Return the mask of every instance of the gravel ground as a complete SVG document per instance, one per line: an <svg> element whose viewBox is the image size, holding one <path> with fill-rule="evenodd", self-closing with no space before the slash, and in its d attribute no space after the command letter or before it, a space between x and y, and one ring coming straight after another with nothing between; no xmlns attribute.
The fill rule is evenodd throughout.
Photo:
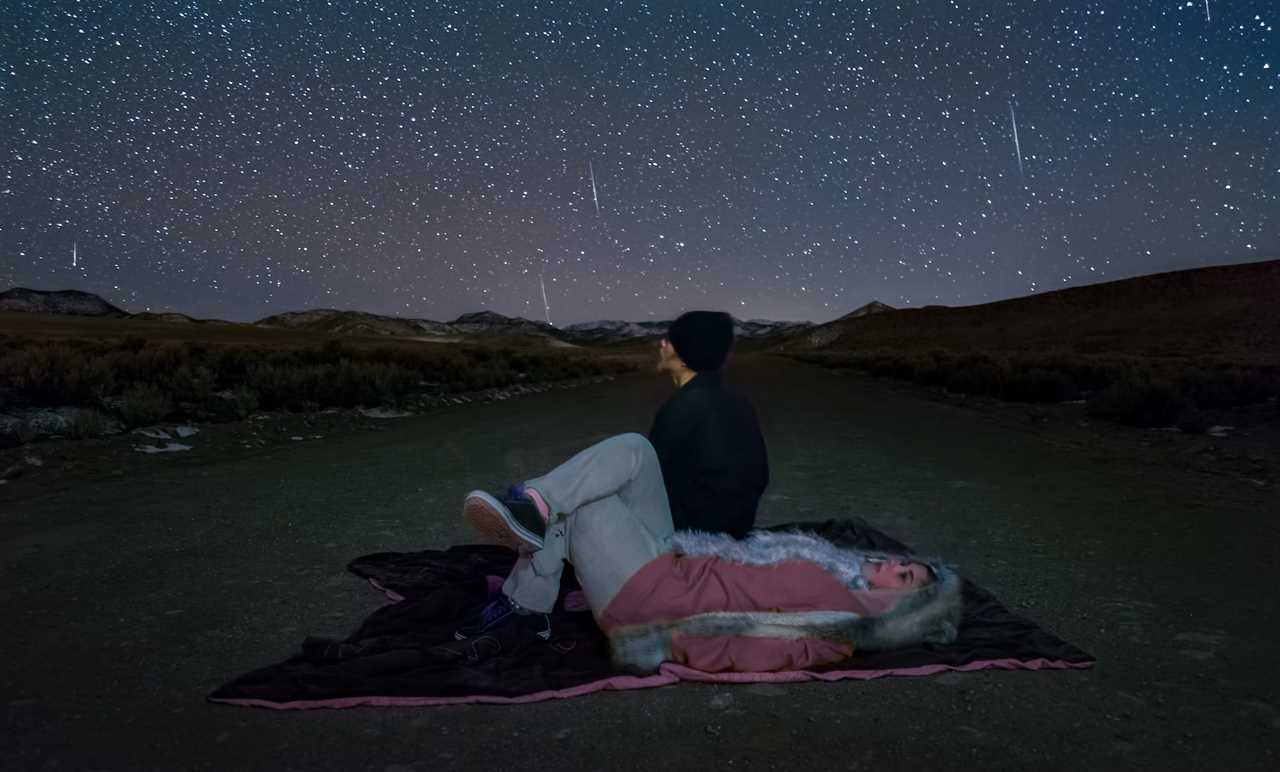
<svg viewBox="0 0 1280 772"><path fill-rule="evenodd" d="M1266 433L1210 438L1082 425L1069 408L1034 409L939 400L915 389L777 359L743 356L728 376L756 401L769 445L773 480L762 506L760 523L858 515L923 551L945 556L1015 609L1099 657L1097 668L1075 672L989 672L828 684L667 687L527 705L281 712L207 704L204 695L233 676L289 655L307 634L344 635L381 601L343 566L355 555L471 541L458 513L463 493L536 474L591 442L622 431L644 431L671 385L646 374L400 419L375 419L305 432L286 425L276 440L246 447L236 427L201 432L189 452L145 455L122 445L40 445L6 451L4 462L32 453L42 460L0 488L0 617L4 619L4 769L255 769L434 770L532 766L539 769L921 769L1261 769L1275 766L1280 722L1274 651L1278 609L1267 588L1278 572L1277 497Z"/></svg>

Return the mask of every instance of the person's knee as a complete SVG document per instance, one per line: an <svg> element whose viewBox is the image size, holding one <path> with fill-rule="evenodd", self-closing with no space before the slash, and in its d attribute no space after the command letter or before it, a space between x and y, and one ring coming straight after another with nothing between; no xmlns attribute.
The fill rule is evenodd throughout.
<svg viewBox="0 0 1280 772"><path fill-rule="evenodd" d="M649 441L645 435L635 432L629 432L618 435L618 439L629 444L641 446L641 447L650 445Z"/></svg>
<svg viewBox="0 0 1280 772"><path fill-rule="evenodd" d="M637 433L629 433L627 437L634 454L636 474L639 475L643 469L660 469L660 460L654 447L645 435Z"/></svg>
<svg viewBox="0 0 1280 772"><path fill-rule="evenodd" d="M657 454L647 437L639 433L631 432L619 435L618 440L642 455Z"/></svg>

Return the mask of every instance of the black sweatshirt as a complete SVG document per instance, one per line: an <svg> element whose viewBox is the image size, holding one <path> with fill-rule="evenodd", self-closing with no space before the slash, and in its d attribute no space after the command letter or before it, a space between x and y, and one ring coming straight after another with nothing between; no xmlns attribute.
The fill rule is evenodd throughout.
<svg viewBox="0 0 1280 772"><path fill-rule="evenodd" d="M766 449L754 409L743 395L722 387L719 371L705 371L697 374L660 408L649 432L649 439L657 452L666 486L675 528L728 533L740 539L753 526L760 498L768 483L768 465Z"/></svg>

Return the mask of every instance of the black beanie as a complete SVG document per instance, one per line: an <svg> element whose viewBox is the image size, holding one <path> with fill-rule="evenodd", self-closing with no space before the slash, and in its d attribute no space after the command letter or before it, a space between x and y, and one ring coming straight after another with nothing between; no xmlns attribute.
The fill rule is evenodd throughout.
<svg viewBox="0 0 1280 772"><path fill-rule="evenodd" d="M733 319L728 313L715 311L691 311L683 314L672 323L665 335L687 367L697 372L721 369L734 339Z"/></svg>

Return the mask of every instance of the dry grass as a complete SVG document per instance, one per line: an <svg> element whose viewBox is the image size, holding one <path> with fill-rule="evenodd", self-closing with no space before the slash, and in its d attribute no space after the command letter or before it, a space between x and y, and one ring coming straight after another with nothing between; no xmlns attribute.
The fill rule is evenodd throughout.
<svg viewBox="0 0 1280 772"><path fill-rule="evenodd" d="M622 360L604 360L582 349L560 350L525 342L518 350L489 340L485 345L436 344L393 339L346 337L250 328L125 320L72 318L31 314L0 314L0 374L0 408L76 406L113 414L131 427L167 419L236 420L259 408L304 411L328 407L399 406L422 395L473 391L516 384L544 383L634 369ZM92 416L82 420L86 437L96 431Z"/></svg>
<svg viewBox="0 0 1280 772"><path fill-rule="evenodd" d="M1258 404L1280 394L1280 365L1239 366L1204 360L1162 359L1115 355L1091 356L1061 352L1046 354L991 354L970 352L959 354L936 350L923 354L887 352L800 352L789 354L792 358L834 368L848 368L943 388L954 393L982 395L1012 402L1051 403L1087 398L1091 415L1124 424L1147 427L1177 425L1191 432L1208 428L1206 411Z"/></svg>
<svg viewBox="0 0 1280 772"><path fill-rule="evenodd" d="M1059 352L1051 355L995 355L933 351L926 355L886 352L855 353L833 352L791 353L795 359L829 367L845 367L940 388L956 393L972 394L1015 402L1065 402L1086 398L1090 415L1132 426L1176 426L1192 432L1208 429L1207 411L1252 405L1280 396L1280 365L1238 366L1209 361L1161 360L1145 357L1085 356Z"/></svg>

